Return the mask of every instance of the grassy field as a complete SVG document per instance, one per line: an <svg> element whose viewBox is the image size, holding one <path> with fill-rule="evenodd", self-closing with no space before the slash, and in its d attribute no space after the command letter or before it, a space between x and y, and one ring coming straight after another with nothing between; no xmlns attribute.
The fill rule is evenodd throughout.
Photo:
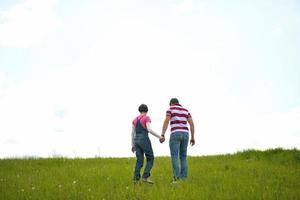
<svg viewBox="0 0 300 200"><path fill-rule="evenodd" d="M143 183L134 185L131 179L136 158L109 158L75 159L58 158L44 159L6 159L0 160L0 200L21 199L97 199L101 200L120 199L189 199L273 199L300 199L300 150L293 150L274 149L266 151L256 151L252 150L241 152L231 155L188 157L189 169L189 176L187 180L171 184L172 175L169 157L156 157L152 174L152 179L156 184L150 185Z"/></svg>

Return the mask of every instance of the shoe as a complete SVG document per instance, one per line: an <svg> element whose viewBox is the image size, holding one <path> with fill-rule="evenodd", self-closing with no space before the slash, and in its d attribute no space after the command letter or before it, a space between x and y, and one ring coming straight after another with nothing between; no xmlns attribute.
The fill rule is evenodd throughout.
<svg viewBox="0 0 300 200"><path fill-rule="evenodd" d="M171 184L176 184L178 182L176 181L180 179L177 178L173 177Z"/></svg>
<svg viewBox="0 0 300 200"><path fill-rule="evenodd" d="M133 183L136 184L138 184L140 181L140 177L134 177L133 179Z"/></svg>
<svg viewBox="0 0 300 200"><path fill-rule="evenodd" d="M149 176L148 178L143 178L143 182L150 184L154 184L154 182L150 180Z"/></svg>

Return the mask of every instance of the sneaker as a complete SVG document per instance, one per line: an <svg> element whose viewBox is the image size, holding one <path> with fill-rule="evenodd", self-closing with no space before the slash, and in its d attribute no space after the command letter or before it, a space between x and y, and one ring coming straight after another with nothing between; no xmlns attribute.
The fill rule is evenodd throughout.
<svg viewBox="0 0 300 200"><path fill-rule="evenodd" d="M176 184L178 182L176 181L180 179L179 178L173 177L172 182L171 180L171 184Z"/></svg>
<svg viewBox="0 0 300 200"><path fill-rule="evenodd" d="M133 179L133 183L136 184L138 184L140 181L140 177L134 177Z"/></svg>
<svg viewBox="0 0 300 200"><path fill-rule="evenodd" d="M143 178L143 182L150 184L154 184L154 182L150 180L149 176L148 178Z"/></svg>

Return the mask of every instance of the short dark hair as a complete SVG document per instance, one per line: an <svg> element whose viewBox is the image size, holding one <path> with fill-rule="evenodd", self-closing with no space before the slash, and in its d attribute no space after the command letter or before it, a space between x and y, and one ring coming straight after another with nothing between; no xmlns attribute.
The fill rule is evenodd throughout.
<svg viewBox="0 0 300 200"><path fill-rule="evenodd" d="M172 98L170 101L169 105L175 104L180 102L178 100L177 98Z"/></svg>
<svg viewBox="0 0 300 200"><path fill-rule="evenodd" d="M148 112L148 108L147 105L143 104L141 104L138 109L140 113L141 112L146 112L147 113Z"/></svg>

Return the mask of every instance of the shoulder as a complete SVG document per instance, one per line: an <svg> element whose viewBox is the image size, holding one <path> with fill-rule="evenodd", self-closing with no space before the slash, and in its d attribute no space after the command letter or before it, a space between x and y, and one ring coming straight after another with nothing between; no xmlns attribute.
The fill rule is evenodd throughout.
<svg viewBox="0 0 300 200"><path fill-rule="evenodd" d="M181 106L171 106L169 110L172 111L183 111L188 112L188 109L185 108Z"/></svg>
<svg viewBox="0 0 300 200"><path fill-rule="evenodd" d="M145 116L144 120L146 121L144 122L151 122L150 116Z"/></svg>
<svg viewBox="0 0 300 200"><path fill-rule="evenodd" d="M167 117L168 116L172 114L172 111L170 106L169 108L166 112Z"/></svg>
<svg viewBox="0 0 300 200"><path fill-rule="evenodd" d="M132 122L132 124L136 124L137 120L138 117L135 117Z"/></svg>

